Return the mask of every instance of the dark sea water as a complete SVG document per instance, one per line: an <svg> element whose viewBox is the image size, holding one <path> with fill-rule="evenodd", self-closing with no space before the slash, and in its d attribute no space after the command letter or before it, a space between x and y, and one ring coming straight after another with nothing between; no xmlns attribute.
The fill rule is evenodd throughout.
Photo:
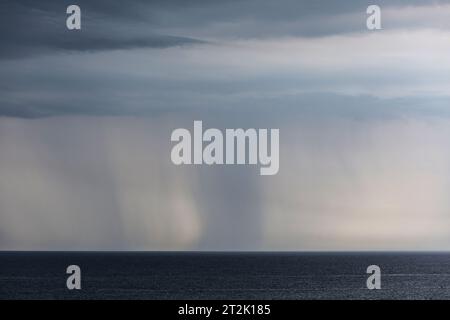
<svg viewBox="0 0 450 320"><path fill-rule="evenodd" d="M0 252L0 299L450 299L450 253L156 253L120 252L115 253L97 252L84 253L40 252ZM80 265L82 272L82 290L69 291L66 287L66 267L72 264ZM367 290L366 285L366 267L373 264L380 266L382 273L381 290Z"/></svg>

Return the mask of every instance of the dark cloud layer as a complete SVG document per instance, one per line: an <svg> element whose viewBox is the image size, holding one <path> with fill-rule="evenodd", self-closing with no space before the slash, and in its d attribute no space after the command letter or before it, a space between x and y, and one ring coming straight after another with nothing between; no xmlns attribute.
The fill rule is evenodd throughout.
<svg viewBox="0 0 450 320"><path fill-rule="evenodd" d="M422 57L406 49L364 57L370 50L362 50L374 41L370 39L360 43L357 37L344 45L332 39L326 43L310 42L325 36L359 32L367 36L365 28L365 9L372 1L305 1L292 0L274 1L245 0L215 1L154 1L132 0L126 2L101 0L57 1L8 0L0 2L0 116L35 118L59 115L128 115L141 116L169 112L205 113L212 108L220 110L291 109L303 114L342 114L358 117L399 114L405 110L445 114L448 97L427 95L386 100L368 97L367 92L390 84L413 91L430 80L430 87L437 84L443 87L448 78L448 73L422 68ZM82 7L82 31L67 31L65 23L67 6L74 3ZM395 0L376 2L391 7L448 3L450 1L409 1ZM357 45L362 53L355 60L355 66L342 66L346 56L357 50ZM384 65L389 55L398 60L399 73ZM385 40L380 36L380 46L388 51L399 38ZM370 88L362 92L341 93L340 86L347 88ZM279 50L280 40L295 38L295 43ZM338 50L335 55L345 58L334 63L330 48ZM420 62L401 68L402 64L409 59ZM427 52L423 56L427 58L432 54ZM284 53L294 50L290 56Z"/></svg>
<svg viewBox="0 0 450 320"><path fill-rule="evenodd" d="M150 27L146 28L139 24L139 19L134 21L133 11L119 7L117 3L95 2L89 2L79 1L78 3L82 8L82 31L68 31L65 22L67 16L65 12L67 6L73 2L66 1L5 1L0 4L0 35L1 43L0 58L6 58L10 59L28 57L38 54L55 53L62 51L91 51L138 48L144 47L149 48L163 48L188 44L201 43L202 41L187 37L158 34ZM136 5L131 4L136 10Z"/></svg>
<svg viewBox="0 0 450 320"><path fill-rule="evenodd" d="M94 1L57 1L5 0L0 5L0 35L1 43L0 58L15 58L44 53L50 53L60 50L87 51L144 47L159 48L203 42L191 36L197 33L218 36L225 34L231 37L260 37L293 35L316 36L359 31L364 21L332 19L338 15L364 11L371 2L367 0L335 1L324 0L310 1L287 0L281 1L234 0L217 2L200 0L192 1L154 1L132 0L127 2L98 0ZM74 2L82 7L82 32L68 34L65 25L65 8ZM404 5L430 4L430 1L407 1L399 0L389 1L383 0L376 3L389 6ZM165 31L174 31L177 35L166 34ZM445 0L432 3L449 3ZM299 24L292 27L292 23Z"/></svg>

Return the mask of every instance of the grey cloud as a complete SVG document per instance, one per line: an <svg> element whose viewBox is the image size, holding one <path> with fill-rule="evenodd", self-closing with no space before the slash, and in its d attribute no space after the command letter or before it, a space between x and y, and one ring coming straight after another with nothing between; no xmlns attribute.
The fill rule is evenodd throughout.
<svg viewBox="0 0 450 320"><path fill-rule="evenodd" d="M83 31L69 32L65 29L65 8L69 1L5 1L1 3L0 36L2 40L0 55L11 59L0 59L0 116L31 118L66 115L123 115L144 116L174 112L211 112L215 110L249 112L256 110L297 110L301 115L311 114L325 116L330 113L357 117L400 116L404 113L429 113L447 116L448 96L442 94L450 80L446 48L442 41L446 35L431 32L421 36L422 41L429 40L428 45L415 53L416 41L412 38L396 46L402 35L390 38L389 32L379 33L378 38L351 36L345 38L295 38L292 45L275 40L204 42L196 39L200 31L218 38L230 31L229 26L237 26L235 37L279 36L302 33L312 37L318 31L323 34L345 32L342 23L354 24L354 20L333 20L336 16L357 11L367 5L366 1L230 1L217 2L205 1L133 1L126 3L110 1L79 1L83 11ZM369 93L391 88L401 94L418 91L425 84L437 94L421 93L413 97L382 99L371 97ZM379 3L394 6L430 3L421 1L391 1ZM431 56L441 58L439 65L424 62ZM294 27L293 20L310 26L311 30ZM365 89L345 94L335 88ZM199 44L194 46L172 48L183 44ZM55 55L40 55L43 53L63 53ZM156 47L162 50L145 50ZM22 56L29 59L13 59Z"/></svg>
<svg viewBox="0 0 450 320"><path fill-rule="evenodd" d="M82 31L70 31L66 29L65 24L66 15L65 10L68 5L73 3L68 1L5 1L0 4L0 36L1 42L0 58L10 59L28 57L41 54L50 54L68 51L77 52L140 48L165 48L175 46L201 43L205 41L188 37L167 35L157 33L151 25L143 25L131 19L127 10L120 10L117 4L102 2L79 2L82 7Z"/></svg>
<svg viewBox="0 0 450 320"><path fill-rule="evenodd" d="M367 0L349 0L341 1L319 0L315 1L301 0L284 0L280 1L262 0L250 0L204 1L200 0L187 2L175 1L152 1L142 8L140 18L162 30L173 30L195 35L206 35L213 38L224 36L235 38L243 38L254 37L261 38L281 36L301 36L312 37L363 31L365 26L366 8L374 2ZM383 8L446 4L450 2L446 0L429 1L425 0L380 0L375 3ZM402 27L391 21L384 21L390 26Z"/></svg>
<svg viewBox="0 0 450 320"><path fill-rule="evenodd" d="M82 7L83 27L81 32L68 32L65 27L65 8L74 1L55 1L5 0L0 5L0 35L1 43L0 58L10 58L27 57L35 54L52 53L62 50L81 51L137 48L141 47L162 48L179 45L203 43L202 37L217 40L224 36L234 38L289 36L320 36L362 31L364 24L365 8L372 2L367 0L327 1L307 1L287 0L281 1L233 0L216 2L199 0L195 1L151 1L133 0L128 2L99 0L93 1L80 0L75 2ZM401 0L389 1L377 1L377 4L389 7L395 6L430 5L430 1L405 1ZM446 0L431 3L436 4L450 3ZM402 26L388 21L393 27Z"/></svg>

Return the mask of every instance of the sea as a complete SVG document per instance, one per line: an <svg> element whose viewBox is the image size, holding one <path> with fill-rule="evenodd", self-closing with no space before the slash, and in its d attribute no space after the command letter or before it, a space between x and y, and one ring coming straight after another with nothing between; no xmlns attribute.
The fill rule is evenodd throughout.
<svg viewBox="0 0 450 320"><path fill-rule="evenodd" d="M425 252L340 252L334 253L306 252L0 252L0 299L197 299L291 299L450 299L450 253ZM70 275L65 272L70 264L81 268L81 290L68 290L65 283ZM366 272L369 265L378 265L381 271L381 290L368 290L366 283L369 276Z"/></svg>

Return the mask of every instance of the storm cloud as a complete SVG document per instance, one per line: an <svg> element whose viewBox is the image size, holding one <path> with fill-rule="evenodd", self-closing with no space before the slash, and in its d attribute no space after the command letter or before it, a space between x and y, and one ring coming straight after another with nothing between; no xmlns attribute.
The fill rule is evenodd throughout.
<svg viewBox="0 0 450 320"><path fill-rule="evenodd" d="M67 1L4 1L0 5L0 250L403 250L449 250L449 235L450 144L450 1L377 1L382 9L382 30L370 31L365 27L368 1L205 1L107 1L76 1L82 11L82 30L68 31L65 24ZM174 166L170 160L170 133L177 128L191 128L194 120L201 120L209 128L280 128L280 173L271 177L260 177L253 166Z"/></svg>
<svg viewBox="0 0 450 320"><path fill-rule="evenodd" d="M67 1L2 1L0 25L0 116L31 118L62 115L129 115L148 116L156 113L188 111L195 109L287 107L309 108L325 96L335 95L340 100L361 96L360 107L370 113L387 108L365 106L368 97L384 100L377 104L395 104L395 99L410 99L412 113L417 111L417 101L427 100L427 112L447 103L450 83L449 42L450 31L448 19L450 5L447 1L429 2L391 1L379 4L383 7L383 31L369 32L365 27L365 1L316 2L287 0L282 2L245 0L217 2L201 1L186 2L132 1L125 7L114 1L79 1L82 11L82 30L69 32L65 26ZM338 107L336 113L348 108L345 102ZM325 108L330 102L323 102L317 108Z"/></svg>
<svg viewBox="0 0 450 320"><path fill-rule="evenodd" d="M134 21L138 12L125 10L116 3L86 1L77 3L83 8L82 13L83 29L79 32L70 32L66 27L66 8L73 2L67 1L8 1L0 3L1 18L0 23L0 36L1 42L0 59L14 59L46 54L52 54L64 52L93 52L97 51L139 48L163 48L196 43L200 43L203 41L186 37L166 35L154 32L151 24L145 24L141 21ZM137 10L136 4L129 6Z"/></svg>

